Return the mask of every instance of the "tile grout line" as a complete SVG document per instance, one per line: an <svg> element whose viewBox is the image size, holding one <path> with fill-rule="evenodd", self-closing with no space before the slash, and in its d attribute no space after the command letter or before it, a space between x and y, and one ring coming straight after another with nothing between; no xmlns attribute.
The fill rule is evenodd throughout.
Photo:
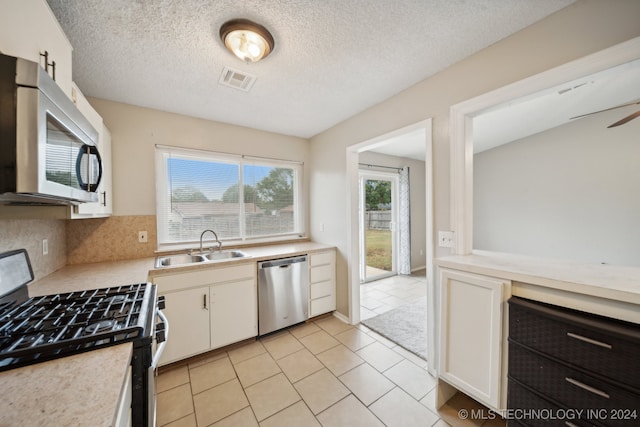
<svg viewBox="0 0 640 427"><path fill-rule="evenodd" d="M300 349L292 351L283 355L278 359L262 344L265 351L243 360L238 361L237 364L247 361L267 353L271 359L275 362L280 371L253 384L249 385L245 388L239 380L238 372L236 369L236 363L233 363L229 354L225 352L226 356L229 360L235 374L235 378L216 385L215 387L232 381L236 378L240 384L249 407L251 408L254 417L257 421L257 417L246 393L246 389L269 379L281 373L292 386L298 382L318 372L318 371L309 374L304 377L299 379L294 383L288 378L280 365L279 360L292 355L299 351L306 350L336 379L349 391L348 395L335 402L316 415L310 409L307 402L300 395L298 391L294 388L299 398L296 402L276 412L263 420L264 421L281 412L302 401L313 416L319 422L317 416L338 404L351 395L374 415L381 422L377 415L370 410L371 405L378 401L389 393L397 388L403 391L413 400L420 404L420 406L432 412L431 410L420 402L421 399L417 399L390 378L383 374L396 366L404 360L409 361L412 365L422 369L422 367L393 349L399 346L389 347L383 342L375 337L380 335L368 328L364 330L358 327L360 325L350 325L346 328L331 333L332 328L327 325L317 324L322 322L312 322L319 329L306 335L298 337L289 331L281 336L290 336L301 345ZM401 359L385 369L380 371L374 368L376 372L380 373L394 385L394 387L375 400L369 405L365 405L340 378L340 376L332 372L327 365L318 358L318 356L335 348L340 345L344 347L350 352L361 358L357 352L365 348L370 346L376 342L393 351ZM323 331L338 342L336 344L314 354L305 344L299 340L305 337L321 331ZM355 350L349 347L343 342L335 337L348 331L353 330L366 335L375 340L374 341ZM187 365L189 381L189 387L191 394L193 408L193 412L179 418L178 420L187 417L193 413L197 420L195 408L194 396L191 381L191 367ZM340 375L343 375L365 364L371 366L367 360L363 358L363 362L349 369ZM241 409L215 422L219 422L245 409L246 406ZM429 390L422 398L423 399L433 390ZM332 320L326 320L322 319L326 322L332 322ZM282 337L278 337L273 339L274 341ZM436 414L438 420L442 419ZM207 362L208 363L216 362L215 361ZM386 338L381 337L389 342ZM201 393L209 389L201 391Z"/></svg>

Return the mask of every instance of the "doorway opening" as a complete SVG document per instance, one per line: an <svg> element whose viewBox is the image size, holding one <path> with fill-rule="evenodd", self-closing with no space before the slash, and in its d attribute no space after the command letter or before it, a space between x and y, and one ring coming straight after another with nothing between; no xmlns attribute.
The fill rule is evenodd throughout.
<svg viewBox="0 0 640 427"><path fill-rule="evenodd" d="M422 349L421 353L402 344L397 344L424 359L429 372L434 373L436 364L435 333L435 292L433 286L433 194L431 138L431 118L347 148L347 169L349 181L349 279L350 321L355 324L361 321L366 325L377 318L388 317L386 324L408 326L407 318L417 309L423 338L419 339ZM397 194L403 191L398 181L402 169L411 183L409 193L410 209L403 204L399 208L397 202L404 198ZM403 209L409 209L410 226L407 239L399 238ZM416 336L415 331L410 328L403 335L411 337ZM380 334L394 342L393 332ZM393 321L394 314L403 320ZM414 146L410 156L408 146ZM371 195L367 204L367 189Z"/></svg>

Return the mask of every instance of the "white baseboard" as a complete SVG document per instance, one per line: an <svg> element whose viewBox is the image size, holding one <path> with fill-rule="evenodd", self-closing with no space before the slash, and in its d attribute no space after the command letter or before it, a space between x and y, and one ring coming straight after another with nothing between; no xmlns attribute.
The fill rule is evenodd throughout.
<svg viewBox="0 0 640 427"><path fill-rule="evenodd" d="M333 314L333 316L346 323L351 324L350 319L344 315L336 311L334 311Z"/></svg>

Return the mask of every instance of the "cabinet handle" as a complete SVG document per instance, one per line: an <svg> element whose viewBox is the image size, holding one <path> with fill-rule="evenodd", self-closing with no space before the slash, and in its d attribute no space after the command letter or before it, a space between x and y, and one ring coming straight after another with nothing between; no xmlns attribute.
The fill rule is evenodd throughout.
<svg viewBox="0 0 640 427"><path fill-rule="evenodd" d="M604 348L608 349L612 349L612 345L599 341L586 337L571 332L567 332L567 336L583 342L587 343Z"/></svg>
<svg viewBox="0 0 640 427"><path fill-rule="evenodd" d="M207 303L207 296L205 293L203 296L203 309L208 310Z"/></svg>
<svg viewBox="0 0 640 427"><path fill-rule="evenodd" d="M107 204L107 198L106 191L105 191L101 194L103 194L103 203L102 203L106 208Z"/></svg>
<svg viewBox="0 0 640 427"><path fill-rule="evenodd" d="M578 427L577 425L571 422L567 421L565 421L565 425L568 427Z"/></svg>
<svg viewBox="0 0 640 427"><path fill-rule="evenodd" d="M569 377L566 377L565 380L571 384L584 390L602 397L609 399L610 395L600 390L593 387L587 385L581 382Z"/></svg>
<svg viewBox="0 0 640 427"><path fill-rule="evenodd" d="M49 67L53 68L52 69L52 78L55 82L56 78L55 72L56 68L56 64L55 61L49 62L49 52L45 50L44 53L40 52L40 57L44 57L44 65L45 73L46 71L49 75Z"/></svg>

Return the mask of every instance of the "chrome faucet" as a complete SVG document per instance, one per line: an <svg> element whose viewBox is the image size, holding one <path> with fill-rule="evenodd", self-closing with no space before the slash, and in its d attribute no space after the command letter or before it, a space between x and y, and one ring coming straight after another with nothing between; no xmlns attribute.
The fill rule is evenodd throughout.
<svg viewBox="0 0 640 427"><path fill-rule="evenodd" d="M222 242L220 242L217 235L213 230L207 229L202 232L200 238L200 253L204 252L203 251L203 238L205 234L205 233L210 232L215 236L216 242L218 246L218 250L221 251L222 247Z"/></svg>

